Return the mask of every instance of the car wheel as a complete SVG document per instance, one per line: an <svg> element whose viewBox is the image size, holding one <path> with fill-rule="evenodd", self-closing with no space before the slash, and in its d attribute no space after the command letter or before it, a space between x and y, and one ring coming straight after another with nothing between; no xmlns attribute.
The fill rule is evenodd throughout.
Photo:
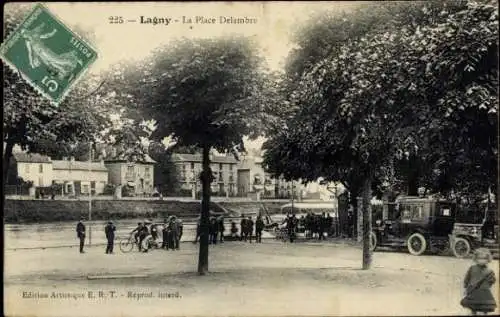
<svg viewBox="0 0 500 317"><path fill-rule="evenodd" d="M423 254L427 248L427 242L424 236L420 233L412 233L414 234L410 235L407 241L407 246L409 253L413 255L418 255L416 256Z"/></svg>
<svg viewBox="0 0 500 317"><path fill-rule="evenodd" d="M471 246L469 241L467 239L463 238L457 237L454 241L452 249L454 254L457 258L462 258L466 257L470 254L471 250Z"/></svg>
<svg viewBox="0 0 500 317"><path fill-rule="evenodd" d="M378 243L376 234L372 231L370 234L370 251L373 252L375 251L377 247L377 243Z"/></svg>

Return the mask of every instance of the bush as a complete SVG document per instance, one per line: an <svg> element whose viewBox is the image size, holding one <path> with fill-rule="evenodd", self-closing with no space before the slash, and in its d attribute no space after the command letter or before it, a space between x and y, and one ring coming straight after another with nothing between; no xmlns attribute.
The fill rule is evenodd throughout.
<svg viewBox="0 0 500 317"><path fill-rule="evenodd" d="M134 197L135 195L133 187L127 185L123 185L122 188L122 197Z"/></svg>
<svg viewBox="0 0 500 317"><path fill-rule="evenodd" d="M115 191L115 186L111 184L106 184L103 190L102 195L110 196L114 195Z"/></svg>

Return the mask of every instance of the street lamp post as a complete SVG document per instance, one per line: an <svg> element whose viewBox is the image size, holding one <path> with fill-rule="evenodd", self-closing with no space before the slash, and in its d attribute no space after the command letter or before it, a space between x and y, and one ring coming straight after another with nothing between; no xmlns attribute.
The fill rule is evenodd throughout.
<svg viewBox="0 0 500 317"><path fill-rule="evenodd" d="M89 208L88 212L89 226L89 246L91 246L91 234L92 234L90 221L92 220L92 201L91 182L91 172L92 152L92 142L89 142L89 160L88 165L89 185Z"/></svg>

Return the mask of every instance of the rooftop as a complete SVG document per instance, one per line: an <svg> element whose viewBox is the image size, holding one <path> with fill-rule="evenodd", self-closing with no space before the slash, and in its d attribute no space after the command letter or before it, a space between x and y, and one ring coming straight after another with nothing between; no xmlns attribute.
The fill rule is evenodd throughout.
<svg viewBox="0 0 500 317"><path fill-rule="evenodd" d="M41 155L36 153L32 153L14 152L16 153L12 153L13 157L17 162L36 163L50 163L51 161L50 157L43 155Z"/></svg>
<svg viewBox="0 0 500 317"><path fill-rule="evenodd" d="M56 170L83 170L88 171L89 169L89 162L84 161L80 161L58 160L54 160L53 162L52 160L53 169ZM107 171L107 168L99 162L92 162L90 168L93 171Z"/></svg>
<svg viewBox="0 0 500 317"><path fill-rule="evenodd" d="M175 162L196 162L201 163L202 161L202 155L198 154L173 154L172 159ZM238 162L234 157L226 156L211 156L211 163L220 163L233 164L237 164Z"/></svg>
<svg viewBox="0 0 500 317"><path fill-rule="evenodd" d="M123 153L122 155L118 155L114 157L110 157L105 159L105 162L129 162L129 160ZM135 162L140 163L145 163L154 164L157 162L151 158L148 154L144 154L144 159L140 159Z"/></svg>

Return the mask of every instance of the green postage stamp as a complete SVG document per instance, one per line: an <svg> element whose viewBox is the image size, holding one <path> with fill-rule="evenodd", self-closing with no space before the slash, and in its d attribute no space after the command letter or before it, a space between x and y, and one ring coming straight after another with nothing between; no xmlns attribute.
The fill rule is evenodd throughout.
<svg viewBox="0 0 500 317"><path fill-rule="evenodd" d="M23 22L17 28L3 44L0 50L0 56L9 67L16 71L38 91L43 95L49 98L53 103L58 104L68 92L73 85L97 58L97 51L68 28L42 5L38 4Z"/></svg>

